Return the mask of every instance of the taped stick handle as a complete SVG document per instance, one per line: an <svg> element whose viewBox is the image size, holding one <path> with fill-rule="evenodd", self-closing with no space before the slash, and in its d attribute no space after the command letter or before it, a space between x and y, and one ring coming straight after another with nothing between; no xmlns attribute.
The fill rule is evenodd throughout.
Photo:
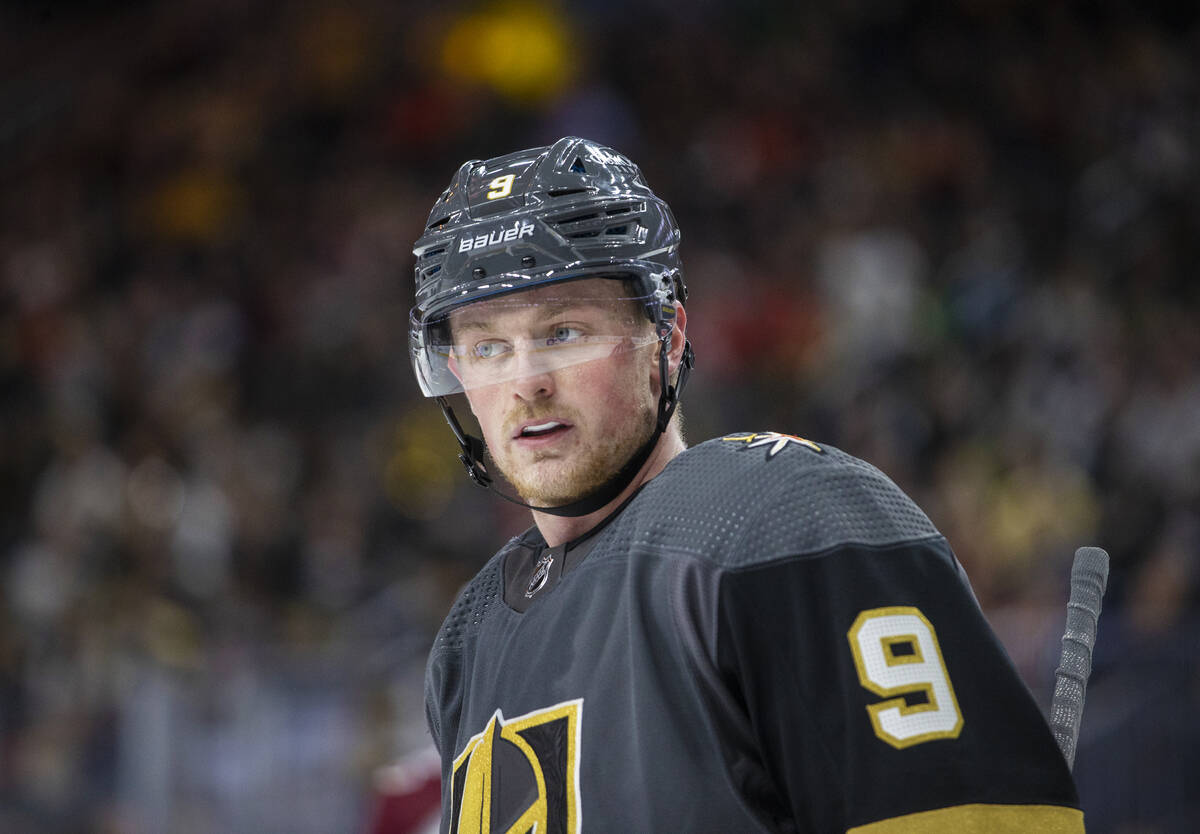
<svg viewBox="0 0 1200 834"><path fill-rule="evenodd" d="M1071 589L1063 638L1060 664L1055 673L1056 678L1051 707L1050 723L1055 738L1069 767L1073 767L1087 684L1090 674L1103 593L1106 588L1109 569L1109 554L1097 547L1081 547L1076 551L1071 572Z"/></svg>

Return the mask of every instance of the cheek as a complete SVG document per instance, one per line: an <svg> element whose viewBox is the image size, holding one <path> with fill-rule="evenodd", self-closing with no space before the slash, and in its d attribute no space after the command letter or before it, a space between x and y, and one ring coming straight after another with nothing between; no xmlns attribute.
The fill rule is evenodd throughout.
<svg viewBox="0 0 1200 834"><path fill-rule="evenodd" d="M591 369L579 379L576 390L584 393L589 401L598 406L596 413L602 416L601 422L610 425L619 425L638 412L643 404L653 400L647 364L638 356L629 354L614 362Z"/></svg>
<svg viewBox="0 0 1200 834"><path fill-rule="evenodd" d="M466 395L472 412L476 419L484 436L485 444L492 445L494 433L498 431L504 416L503 411L499 406L500 398L497 391L486 387L473 390Z"/></svg>

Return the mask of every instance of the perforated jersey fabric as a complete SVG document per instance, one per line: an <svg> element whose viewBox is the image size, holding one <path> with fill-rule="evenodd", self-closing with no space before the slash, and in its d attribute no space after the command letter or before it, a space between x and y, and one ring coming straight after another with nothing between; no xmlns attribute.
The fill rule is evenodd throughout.
<svg viewBox="0 0 1200 834"><path fill-rule="evenodd" d="M748 447L752 441L715 439L679 454L605 532L603 551L622 553L634 548L689 553L727 567L739 567L784 556L804 556L842 544L882 545L939 536L935 526L905 493L875 467L832 446L822 445L819 452L800 443L768 457L771 448ZM456 601L437 638L437 646L459 645L465 633L480 624L489 607L500 598L503 559L524 537L511 539L479 573ZM770 437L771 433L742 432L725 437Z"/></svg>
<svg viewBox="0 0 1200 834"><path fill-rule="evenodd" d="M500 600L501 580L500 566L505 553L517 539L513 539L508 545L492 558L461 593L439 630L435 644L435 650L460 648L466 636L480 627L490 608Z"/></svg>
<svg viewBox="0 0 1200 834"><path fill-rule="evenodd" d="M540 536L534 528L504 545L459 596L436 639L426 673L426 710L443 762L443 832L536 831L844 831L913 814L952 814L952 829L977 824L973 808L1003 815L1014 830L1082 831L1074 784L1044 720L982 615L950 546L920 509L879 470L839 450L785 435L747 432L708 441L679 455L592 538L586 556L521 612L504 602L504 560L537 558Z"/></svg>
<svg viewBox="0 0 1200 834"><path fill-rule="evenodd" d="M644 491L619 522L619 546L663 548L708 559L724 567L740 567L780 557L813 554L841 544L885 545L940 535L932 523L910 498L878 469L831 446L812 447L782 438L784 447L772 455L777 440L756 447L742 437L772 439L774 433L739 433L702 444L677 457Z"/></svg>

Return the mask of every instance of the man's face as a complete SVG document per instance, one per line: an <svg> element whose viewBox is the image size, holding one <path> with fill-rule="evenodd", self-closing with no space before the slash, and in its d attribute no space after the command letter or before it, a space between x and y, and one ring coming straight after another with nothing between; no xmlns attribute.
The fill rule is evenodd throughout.
<svg viewBox="0 0 1200 834"><path fill-rule="evenodd" d="M451 325L456 345L455 371L462 381L494 462L526 502L549 507L570 502L602 486L652 434L658 399L658 348L651 323L626 296L624 284L618 280L596 278L551 285L467 306L451 315Z"/></svg>

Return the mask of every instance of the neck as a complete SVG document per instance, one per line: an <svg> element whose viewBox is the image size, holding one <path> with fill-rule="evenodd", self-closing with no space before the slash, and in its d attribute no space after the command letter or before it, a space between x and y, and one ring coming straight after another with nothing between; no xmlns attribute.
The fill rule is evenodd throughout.
<svg viewBox="0 0 1200 834"><path fill-rule="evenodd" d="M644 484L658 475L672 459L686 448L677 426L672 425L659 439L651 455L627 487L606 505L588 515L575 517L553 515L532 511L534 522L549 546L556 546L580 537L602 521Z"/></svg>

